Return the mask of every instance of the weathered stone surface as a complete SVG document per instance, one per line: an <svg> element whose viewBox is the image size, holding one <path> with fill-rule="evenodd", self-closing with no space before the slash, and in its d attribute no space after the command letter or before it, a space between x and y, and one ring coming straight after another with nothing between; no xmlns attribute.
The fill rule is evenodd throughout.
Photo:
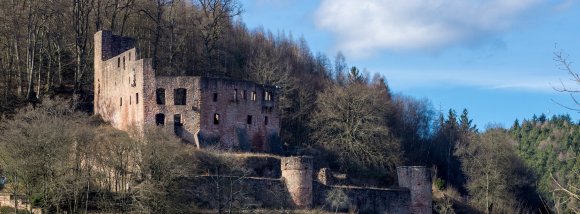
<svg viewBox="0 0 580 214"><path fill-rule="evenodd" d="M168 129L172 130L183 139L202 147L210 146L247 151L268 152L280 151L281 147L279 141L280 119L277 110L277 87L257 84L252 82L216 78L189 76L156 76L151 59L141 59L132 39L113 35L110 31L100 31L95 34L94 74L94 111L118 129L127 130L133 128L142 132L145 127L161 123ZM429 170L424 167L399 167L397 171L401 189L386 189L331 186L329 180L333 176L327 171L323 171L321 180L324 184L313 181L313 157L287 157L280 160L280 169L275 169L258 160L249 160L257 169L249 174L257 176L274 177L279 175L276 170L281 170L281 179L252 178L219 176L200 176L184 182L195 186L186 189L210 195L201 195L188 199L199 202L201 207L215 207L211 195L230 196L235 193L225 191L229 186L231 191L238 189L251 195L252 200L247 201L245 196L241 198L240 203L257 203L255 207L273 207L282 208L292 204L299 208L309 208L315 206L328 207L325 200L326 194L333 189L343 190L348 196L350 203L362 213L431 213L431 183ZM160 88L164 90L164 104L157 103L157 92ZM185 99L179 99L178 92L185 92Z"/></svg>
<svg viewBox="0 0 580 214"><path fill-rule="evenodd" d="M193 203L196 207L206 209L215 209L219 206L228 208L230 204L234 206L233 210L237 212L246 209L250 210L259 208L276 209L286 209L293 206L290 196L283 183L280 179L275 179L248 177L220 176L197 176L182 181L184 185L179 188L185 191L187 200L182 203L187 204Z"/></svg>
<svg viewBox="0 0 580 214"><path fill-rule="evenodd" d="M262 85L251 82L226 79L194 76L157 76L152 68L152 63L150 59L140 59L132 38L116 36L109 31L98 31L94 37L95 46L94 61L94 89L95 93L94 104L95 114L99 114L105 121L109 121L115 127L121 130L128 130L133 127L141 131L146 126L152 126L161 123L167 128L175 132L179 137L200 147L214 146L214 147L257 152L280 152L281 146L279 139L280 122L277 110L277 88L273 86ZM158 90L164 90L164 104L157 103L157 96ZM179 91L184 93L185 99L175 100Z"/></svg>
<svg viewBox="0 0 580 214"><path fill-rule="evenodd" d="M412 214L419 214L432 213L432 185L430 169L426 167L422 166L399 166L397 170L399 186L404 187L409 189L411 193L411 205L410 209Z"/></svg>
<svg viewBox="0 0 580 214"><path fill-rule="evenodd" d="M308 208L312 207L312 195L313 191L312 186L313 179L312 178L313 158L308 156L303 156L299 157L286 157L281 159L281 163L282 177L284 180L288 191L295 205L300 208Z"/></svg>
<svg viewBox="0 0 580 214"><path fill-rule="evenodd" d="M397 189L373 188L369 188L346 186L332 186L326 185L316 182L314 184L314 204L318 207L330 207L330 204L326 200L330 191L335 190L341 190L348 196L348 207L349 209L358 211L358 213L396 214L405 214L410 213L411 195L409 190L405 188ZM347 210L340 210L346 212Z"/></svg>

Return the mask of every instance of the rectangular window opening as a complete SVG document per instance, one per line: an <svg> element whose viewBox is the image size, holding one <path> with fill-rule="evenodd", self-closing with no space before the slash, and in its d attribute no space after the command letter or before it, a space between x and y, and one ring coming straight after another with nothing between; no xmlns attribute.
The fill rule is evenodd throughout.
<svg viewBox="0 0 580 214"><path fill-rule="evenodd" d="M237 95L237 89L234 89L233 96L234 101L237 101L238 100Z"/></svg>
<svg viewBox="0 0 580 214"><path fill-rule="evenodd" d="M120 97L120 106L122 106L123 102L122 101L122 97Z"/></svg>
<svg viewBox="0 0 580 214"><path fill-rule="evenodd" d="M213 102L217 102L218 98L218 93L213 93Z"/></svg>
<svg viewBox="0 0 580 214"><path fill-rule="evenodd" d="M174 89L174 105L186 105L187 90L184 88L177 88L179 89Z"/></svg>
<svg viewBox="0 0 580 214"><path fill-rule="evenodd" d="M165 105L165 89L162 88L158 88L156 91L156 101L158 105Z"/></svg>
<svg viewBox="0 0 580 214"><path fill-rule="evenodd" d="M174 132L177 136L181 136L181 135L183 132L183 124L181 118L181 114L175 114L174 117Z"/></svg>
<svg viewBox="0 0 580 214"><path fill-rule="evenodd" d="M136 93L136 104L139 104L139 93Z"/></svg>
<svg viewBox="0 0 580 214"><path fill-rule="evenodd" d="M165 123L165 115L160 113L158 114L156 114L155 117L155 121L156 125L164 125Z"/></svg>
<svg viewBox="0 0 580 214"><path fill-rule="evenodd" d="M247 124L252 124L252 115L248 115L247 118Z"/></svg>
<svg viewBox="0 0 580 214"><path fill-rule="evenodd" d="M268 116L265 116L264 125L268 125Z"/></svg>

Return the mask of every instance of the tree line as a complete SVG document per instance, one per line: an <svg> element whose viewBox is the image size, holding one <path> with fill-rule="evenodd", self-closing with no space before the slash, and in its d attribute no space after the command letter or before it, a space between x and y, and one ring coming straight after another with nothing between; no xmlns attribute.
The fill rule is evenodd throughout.
<svg viewBox="0 0 580 214"><path fill-rule="evenodd" d="M341 52L332 57L311 51L304 38L296 38L290 33L274 33L261 28L249 30L238 17L244 10L237 0L77 0L23 1L7 0L0 7L0 109L2 115L0 131L4 174L19 177L17 188L38 206L48 209L76 212L93 207L116 210L139 210L145 212L170 212L172 195L166 194L175 184L166 182L185 175L188 167L182 156L165 157L181 146L168 136L159 133L155 139L130 139L126 134L115 131L80 112L90 112L93 76L93 35L97 30L110 29L116 34L135 38L142 58L152 58L157 75L197 75L249 80L280 87L279 108L281 119L281 138L287 155L313 155L320 167L329 167L382 187L395 183L395 167L402 164L432 166L434 170L434 184L444 196L436 200L438 212L462 211L463 205L486 213L536 211L541 209L554 211L577 210L578 198L571 197L563 190L578 190L578 169L574 162L577 158L577 123L560 119L533 119L508 129L492 125L481 132L472 122L466 109L461 112L435 110L428 100L392 93L385 77L348 64ZM72 99L71 107L59 106L67 101L52 98L62 96ZM130 155L142 156L137 163L128 162ZM158 152L152 146L168 148ZM35 106L21 109L29 103ZM99 171L91 167L104 166Z"/></svg>

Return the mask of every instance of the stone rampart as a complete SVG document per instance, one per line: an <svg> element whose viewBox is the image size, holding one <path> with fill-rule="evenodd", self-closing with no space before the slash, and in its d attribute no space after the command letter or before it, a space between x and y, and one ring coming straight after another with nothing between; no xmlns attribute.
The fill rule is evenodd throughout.
<svg viewBox="0 0 580 214"><path fill-rule="evenodd" d="M330 195L334 191L335 195L337 190L343 192L346 196L348 201L339 208L339 210L344 211L355 210L359 213L367 213L388 214L392 213L401 214L409 214L410 200L411 195L408 189L404 188L391 189L379 188L356 187L348 186L329 186L318 182L314 182L314 207L328 207L335 209L329 199Z"/></svg>

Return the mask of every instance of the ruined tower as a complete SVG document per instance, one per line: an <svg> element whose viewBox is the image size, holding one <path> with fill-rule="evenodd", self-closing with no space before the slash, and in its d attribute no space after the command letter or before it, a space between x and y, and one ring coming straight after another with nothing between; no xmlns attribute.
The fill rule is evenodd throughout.
<svg viewBox="0 0 580 214"><path fill-rule="evenodd" d="M404 187L409 189L411 194L411 202L410 213L415 214L423 214L432 213L432 188L431 173L430 169L424 166L401 166L397 167L398 181L400 187Z"/></svg>
<svg viewBox="0 0 580 214"><path fill-rule="evenodd" d="M312 205L312 199L313 190L312 186L313 158L308 156L302 156L298 157L286 157L282 158L281 162L282 178L284 179L286 186L295 205L300 208L310 208Z"/></svg>

